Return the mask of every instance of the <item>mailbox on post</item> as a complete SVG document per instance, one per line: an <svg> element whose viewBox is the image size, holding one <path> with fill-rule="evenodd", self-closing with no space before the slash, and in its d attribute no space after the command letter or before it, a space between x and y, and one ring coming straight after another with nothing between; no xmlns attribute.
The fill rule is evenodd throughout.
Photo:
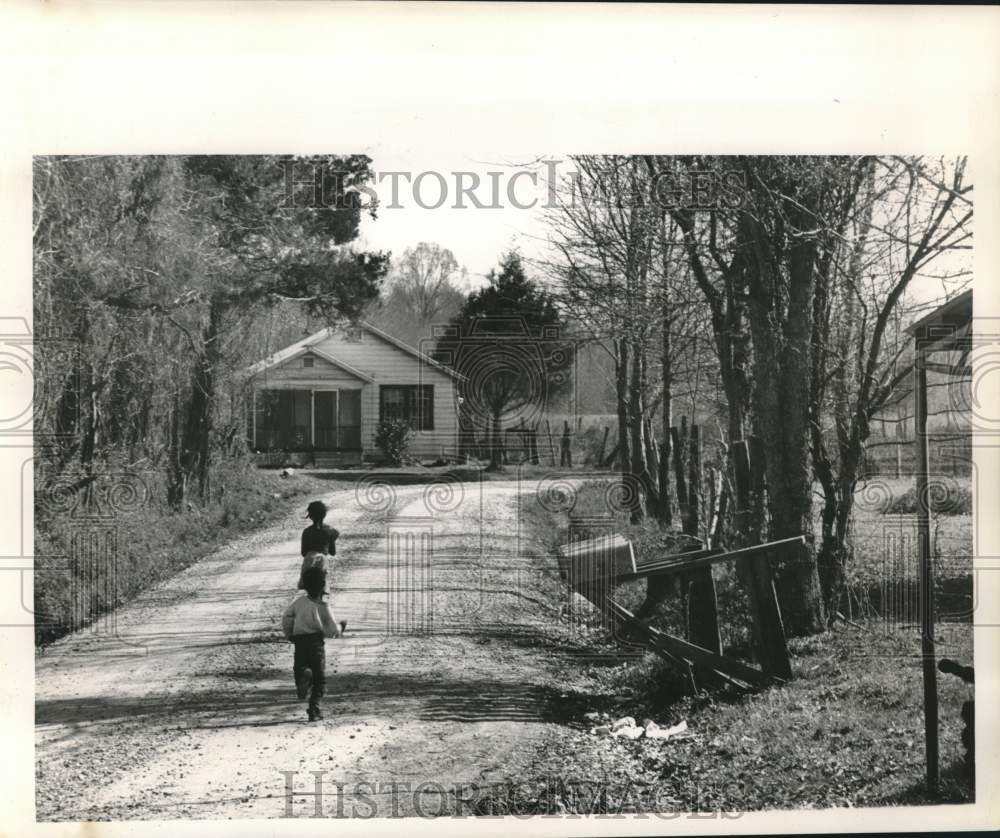
<svg viewBox="0 0 1000 838"><path fill-rule="evenodd" d="M576 542L560 548L560 564L570 587L579 592L596 604L602 605L618 582L635 575L637 571L632 544L620 535L614 534Z"/></svg>

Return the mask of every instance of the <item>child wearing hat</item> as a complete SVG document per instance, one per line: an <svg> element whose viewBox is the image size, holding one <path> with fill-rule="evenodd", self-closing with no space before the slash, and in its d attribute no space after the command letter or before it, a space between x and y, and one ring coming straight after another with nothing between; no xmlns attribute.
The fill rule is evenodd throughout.
<svg viewBox="0 0 1000 838"><path fill-rule="evenodd" d="M324 595L329 593L327 583L328 563L329 557L336 555L336 541L340 534L338 530L324 523L328 510L324 502L316 500L310 503L307 508L307 517L312 520L312 524L303 530L301 541L301 551L303 561L297 586L300 590L305 588L304 582L306 571L312 567L318 567L322 572L324 583L323 587Z"/></svg>

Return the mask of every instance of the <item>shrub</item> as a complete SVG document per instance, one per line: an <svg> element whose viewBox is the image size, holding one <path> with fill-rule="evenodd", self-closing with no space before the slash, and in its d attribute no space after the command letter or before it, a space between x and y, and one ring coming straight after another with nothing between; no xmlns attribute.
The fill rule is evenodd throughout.
<svg viewBox="0 0 1000 838"><path fill-rule="evenodd" d="M972 511L971 488L956 481L934 480L928 491L931 512L940 515L969 515ZM894 495L885 508L885 514L915 514L917 510L917 499L915 487L910 487L904 493Z"/></svg>
<svg viewBox="0 0 1000 838"><path fill-rule="evenodd" d="M389 465L398 466L408 459L407 454L413 431L410 425L403 420L395 419L381 420L377 427L374 439L376 448L381 452L384 462Z"/></svg>

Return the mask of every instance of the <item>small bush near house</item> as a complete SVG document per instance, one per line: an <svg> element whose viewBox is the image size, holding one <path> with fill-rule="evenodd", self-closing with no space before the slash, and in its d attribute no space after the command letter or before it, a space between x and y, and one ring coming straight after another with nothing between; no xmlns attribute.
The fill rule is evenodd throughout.
<svg viewBox="0 0 1000 838"><path fill-rule="evenodd" d="M374 439L376 448L381 452L384 464L396 466L402 465L407 459L409 444L412 437L412 428L406 421L395 419L381 420L377 427Z"/></svg>

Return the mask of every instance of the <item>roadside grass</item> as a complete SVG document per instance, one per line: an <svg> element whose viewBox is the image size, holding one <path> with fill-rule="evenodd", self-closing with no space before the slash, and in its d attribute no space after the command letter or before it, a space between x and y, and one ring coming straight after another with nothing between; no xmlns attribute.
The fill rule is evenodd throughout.
<svg viewBox="0 0 1000 838"><path fill-rule="evenodd" d="M171 510L165 503L165 486L160 473L137 474L150 495L138 509L116 512L111 519L97 519L95 542L111 531L117 539L102 551L94 549L84 553L88 560L73 559L81 547L75 544L92 522L85 516L53 514L44 503L36 503L34 597L36 646L43 646L68 633L84 627L151 586L183 570L231 540L266 527L283 518L307 496L329 493L329 485L300 471L286 479L277 470L259 470L250 466L230 467L218 475L212 501L202 506L190 504L180 511Z"/></svg>
<svg viewBox="0 0 1000 838"><path fill-rule="evenodd" d="M909 511L915 504L913 480L878 479L859 486L851 540L855 556L848 569L848 590L843 602L843 612L848 618L897 619L916 619L918 568L916 513ZM948 486L947 495L938 495L940 503L932 504L931 529L935 579L935 604L938 618L945 621L970 619L974 603L972 584L973 524L969 478L943 478L940 485Z"/></svg>
<svg viewBox="0 0 1000 838"><path fill-rule="evenodd" d="M582 711L570 719L558 760L544 756L538 771L587 777L598 764L608 776L656 787L658 803L680 811L711 809L736 812L762 809L970 802L974 795L962 776L961 705L973 695L972 687L949 675L938 674L942 782L937 794L928 794L923 781L925 767L920 642L915 615L888 598L871 596L868 610L818 636L790 639L794 677L790 683L750 695L722 686L689 695L684 678L653 653L636 654L592 628L600 621L594 609L590 615L592 663L581 660L581 672L566 677L567 689L573 690L573 706L641 721L650 717L663 726L686 720L690 732L674 740L622 740L590 735ZM889 516L863 508L855 525L855 566L852 585L891 589L899 580L886 574L913 571L912 562L885 563L886 533L912 529L912 516ZM555 513L545 510L530 496L521 497L521 521L533 534L540 552L551 552L567 540L571 516L601 511L606 486L585 484L577 489L575 506ZM939 582L938 599L941 608L942 586L971 586L971 517L955 515L938 518L939 568L949 571ZM716 574L725 647L729 654L749 655L747 610L733 573ZM953 612L937 625L938 655L972 663L973 636L970 615ZM636 545L637 559L664 553L668 538L648 524L633 526L622 520L619 531ZM654 618L656 626L683 636L683 619L677 596L671 596ZM615 596L630 608L638 605L645 593L643 582L618 587ZM561 796L558 811L578 811L571 794ZM904 540L894 546L904 553L916 542ZM616 649L622 663L607 661Z"/></svg>
<svg viewBox="0 0 1000 838"><path fill-rule="evenodd" d="M641 682L651 678L667 684L663 663L651 655L619 667L590 667L590 684L573 688L579 713L553 732L528 773L479 797L482 814L583 814L725 812L730 819L751 811L972 803L976 796L962 775L961 704L972 696L972 688L951 676L939 676L940 785L935 795L926 790L921 676L917 633L906 630L874 633L870 628L843 627L814 638L791 641L795 678L786 685L747 695L708 691L662 703L651 702ZM666 741L641 738L634 741L590 734L586 711L609 711L611 719L632 716L640 723L650 717L663 727L685 721L688 731ZM961 658L971 647L971 626L963 626L965 636L952 636L952 653Z"/></svg>

